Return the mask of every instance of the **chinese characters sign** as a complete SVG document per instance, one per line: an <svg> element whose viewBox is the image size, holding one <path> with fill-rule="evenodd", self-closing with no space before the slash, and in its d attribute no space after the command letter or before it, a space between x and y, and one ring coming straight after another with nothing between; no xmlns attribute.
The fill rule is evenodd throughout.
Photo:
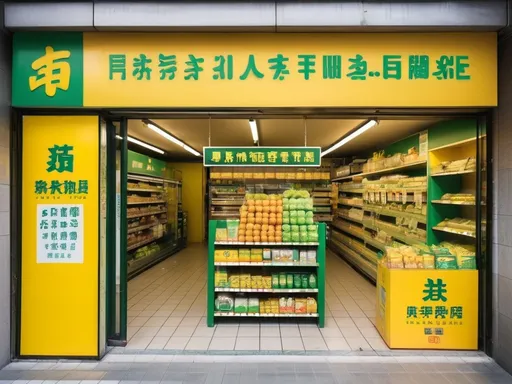
<svg viewBox="0 0 512 384"><path fill-rule="evenodd" d="M23 134L22 165L21 267L23 276L21 291L21 329L20 354L26 356L87 356L96 357L98 353L99 270L101 263L99 259L99 225L100 219L99 178L99 116L24 116L22 123ZM59 70L53 70L51 74L56 75ZM57 87L55 98L61 89Z"/></svg>
<svg viewBox="0 0 512 384"><path fill-rule="evenodd" d="M134 173L158 177L164 177L166 170L167 166L165 162L160 160L149 157L132 151L128 151L128 173Z"/></svg>
<svg viewBox="0 0 512 384"><path fill-rule="evenodd" d="M37 209L37 263L83 263L83 217L84 213L82 204L73 205L69 204L56 205L50 204L38 204Z"/></svg>
<svg viewBox="0 0 512 384"><path fill-rule="evenodd" d="M391 348L465 349L477 349L478 319L478 271L440 270L390 270L379 265L378 278L378 288L377 327Z"/></svg>
<svg viewBox="0 0 512 384"><path fill-rule="evenodd" d="M302 167L307 166L318 167L321 163L321 151L320 147L261 147L255 146L253 147L204 147L203 152L203 162L205 166L300 166Z"/></svg>
<svg viewBox="0 0 512 384"><path fill-rule="evenodd" d="M497 85L496 37L495 33L405 34L180 34L57 33L68 36L66 44L52 34L16 33L14 44L14 105L60 105L62 95L74 96L66 102L76 106L99 107L370 107L495 106ZM76 76L83 76L83 80L79 87L74 83ZM80 66L76 65L75 60L81 60ZM80 96L72 93L79 90Z"/></svg>

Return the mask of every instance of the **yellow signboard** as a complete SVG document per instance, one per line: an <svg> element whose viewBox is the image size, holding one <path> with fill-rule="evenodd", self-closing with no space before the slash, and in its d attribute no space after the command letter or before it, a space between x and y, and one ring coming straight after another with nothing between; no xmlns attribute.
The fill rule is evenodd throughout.
<svg viewBox="0 0 512 384"><path fill-rule="evenodd" d="M478 346L478 270L463 270L391 269L379 265L377 287L377 328L390 348L411 349L453 349L476 350Z"/></svg>
<svg viewBox="0 0 512 384"><path fill-rule="evenodd" d="M24 116L23 121L22 186L22 241L21 332L20 355L25 356L98 356L98 239L99 201L98 197L99 141L99 122L97 116Z"/></svg>
<svg viewBox="0 0 512 384"><path fill-rule="evenodd" d="M83 33L83 106L90 107L366 107L468 107L497 105L497 40L495 33L450 33L322 34L210 34Z"/></svg>

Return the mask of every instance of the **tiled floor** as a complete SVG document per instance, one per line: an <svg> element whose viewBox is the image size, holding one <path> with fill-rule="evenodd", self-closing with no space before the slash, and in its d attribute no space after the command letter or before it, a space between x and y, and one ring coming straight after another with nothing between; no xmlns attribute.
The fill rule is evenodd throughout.
<svg viewBox="0 0 512 384"><path fill-rule="evenodd" d="M478 384L486 383L495 384L511 384L512 378L488 357L479 355L470 357L444 356L429 357L421 356L329 356L281 356L165 355L135 354L126 355L109 354L102 362L70 362L56 361L12 363L0 372L0 384L115 384L169 384L186 383L209 384L244 384L269 383L290 384L294 383L307 384L325 384L329 383L350 384Z"/></svg>
<svg viewBox="0 0 512 384"><path fill-rule="evenodd" d="M206 288L207 248L201 245L191 245L183 251L173 256L130 281L128 285L128 349L134 350L239 351L380 351L389 350L374 327L375 305L375 287L349 267L337 255L327 252L326 283L326 297L327 303L325 328L319 330L315 324L292 321L285 319L279 321L263 321L269 319L241 321L237 319L222 319L220 324L213 328L206 327Z"/></svg>

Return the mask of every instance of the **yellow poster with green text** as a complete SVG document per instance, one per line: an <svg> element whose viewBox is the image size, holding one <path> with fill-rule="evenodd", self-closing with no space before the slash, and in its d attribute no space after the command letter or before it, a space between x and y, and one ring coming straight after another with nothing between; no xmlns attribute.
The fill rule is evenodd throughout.
<svg viewBox="0 0 512 384"><path fill-rule="evenodd" d="M73 356L94 357L98 355L98 230L99 214L99 121L97 116L24 116L23 122L22 183L21 307L20 356Z"/></svg>

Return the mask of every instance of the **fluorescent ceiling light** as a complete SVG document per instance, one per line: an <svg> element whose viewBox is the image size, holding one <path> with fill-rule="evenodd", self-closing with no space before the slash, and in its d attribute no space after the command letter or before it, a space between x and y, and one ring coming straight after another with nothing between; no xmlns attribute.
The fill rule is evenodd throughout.
<svg viewBox="0 0 512 384"><path fill-rule="evenodd" d="M117 138L115 139L122 140L124 139L119 135L114 136Z"/></svg>
<svg viewBox="0 0 512 384"><path fill-rule="evenodd" d="M175 137L171 135L157 126L151 123L147 123L147 127L149 128L163 137L172 142L178 145L187 151L195 155L196 156L202 156L202 154L184 143Z"/></svg>
<svg viewBox="0 0 512 384"><path fill-rule="evenodd" d="M158 148L141 141L132 137L128 136L127 139L128 141L143 147L158 153L160 154L164 154L165 152L162 150Z"/></svg>
<svg viewBox="0 0 512 384"><path fill-rule="evenodd" d="M323 152L321 154L322 157L335 150L339 148L360 135L379 123L375 120L369 120L369 121L355 131L350 134Z"/></svg>
<svg viewBox="0 0 512 384"><path fill-rule="evenodd" d="M251 119L250 118L249 123L252 135L253 140L255 143L259 141L258 131L257 128L257 124L255 120Z"/></svg>

